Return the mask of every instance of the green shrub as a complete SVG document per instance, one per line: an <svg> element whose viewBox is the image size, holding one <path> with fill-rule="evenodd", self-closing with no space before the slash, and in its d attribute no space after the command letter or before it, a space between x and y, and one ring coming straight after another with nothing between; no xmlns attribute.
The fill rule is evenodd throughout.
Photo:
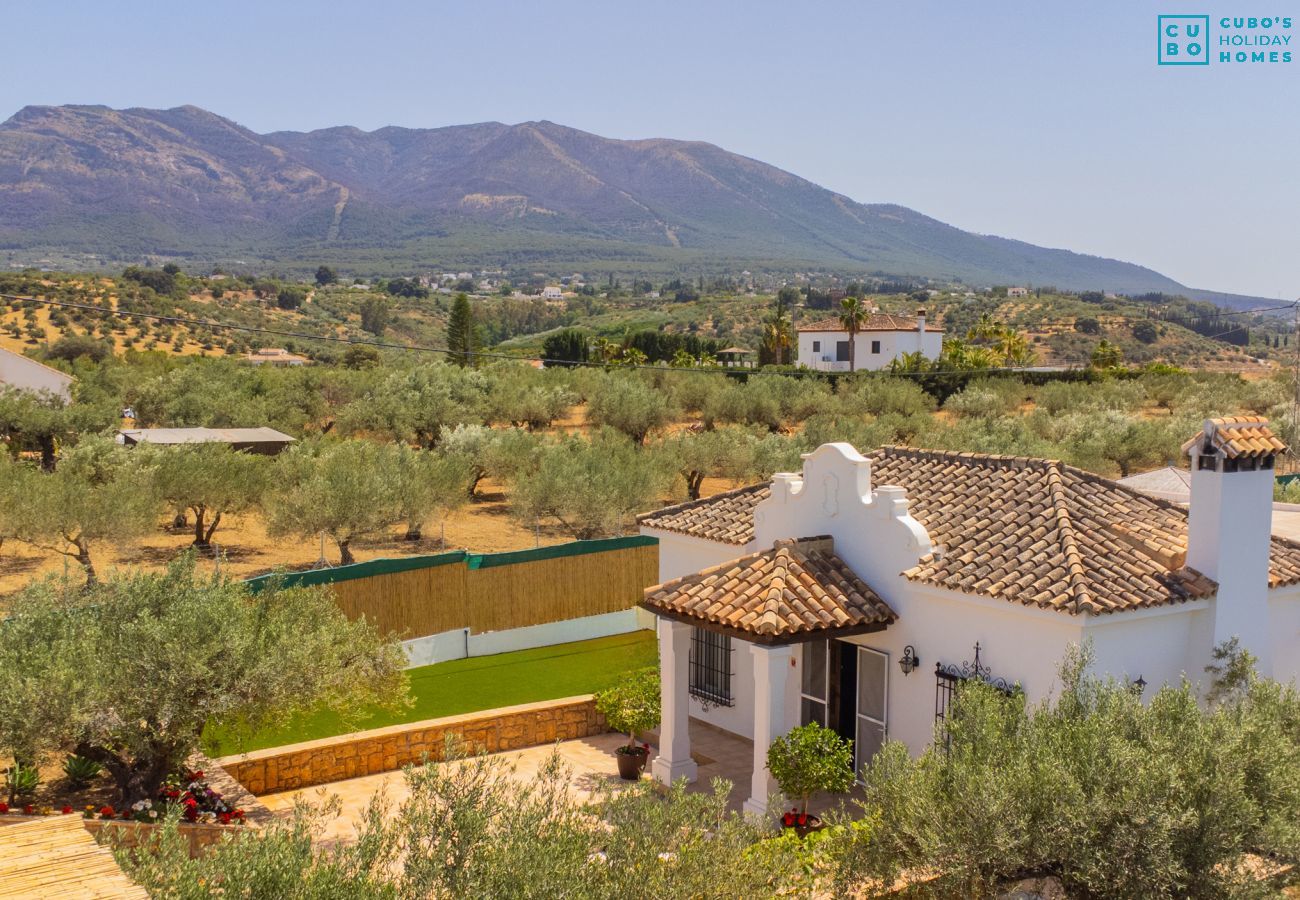
<svg viewBox="0 0 1300 900"><path fill-rule="evenodd" d="M800 801L800 812L806 815L809 799L814 792L841 793L848 790L854 783L852 743L833 731L814 722L796 728L773 741L768 749L767 760L768 769L786 797Z"/></svg>
<svg viewBox="0 0 1300 900"><path fill-rule="evenodd" d="M34 766L23 765L15 762L6 772L5 781L11 804L18 798L24 798L33 795L40 783L40 775L38 769Z"/></svg>
<svg viewBox="0 0 1300 900"><path fill-rule="evenodd" d="M638 733L653 729L660 723L660 687L657 669L650 667L626 675L614 686L596 695L596 710L605 717L607 723L613 730L625 733L629 736L628 749L635 745Z"/></svg>
<svg viewBox="0 0 1300 900"><path fill-rule="evenodd" d="M87 784L100 774L102 766L94 760L74 754L67 757L64 762L63 771L70 782L79 787Z"/></svg>

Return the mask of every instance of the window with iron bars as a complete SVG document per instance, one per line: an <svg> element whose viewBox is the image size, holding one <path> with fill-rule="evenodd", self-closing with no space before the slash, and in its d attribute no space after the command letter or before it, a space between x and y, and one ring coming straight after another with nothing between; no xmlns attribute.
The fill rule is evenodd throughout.
<svg viewBox="0 0 1300 900"><path fill-rule="evenodd" d="M694 628L689 658L689 694L711 705L734 706L731 688L731 670L732 643L730 637L696 627Z"/></svg>
<svg viewBox="0 0 1300 900"><path fill-rule="evenodd" d="M948 722L951 718L954 697L962 685L973 680L981 681L1008 696L1019 691L1019 684L1009 684L1005 679L993 676L989 668L980 659L980 646L978 641L975 645L973 662L964 662L960 665L936 663L936 701L935 716L938 734L942 736L945 751L949 745Z"/></svg>

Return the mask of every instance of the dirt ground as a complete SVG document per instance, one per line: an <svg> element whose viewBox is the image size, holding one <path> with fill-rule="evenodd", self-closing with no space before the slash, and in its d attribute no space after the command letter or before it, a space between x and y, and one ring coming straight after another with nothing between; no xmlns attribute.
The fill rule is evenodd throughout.
<svg viewBox="0 0 1300 900"><path fill-rule="evenodd" d="M534 529L511 515L507 496L501 486L486 480L479 485L480 499L449 516L445 522L432 521L419 542L403 540L404 528L396 527L388 534L354 542L353 550L357 560L437 553L447 549L466 549L477 552L510 551L566 542L572 539L557 523L542 521ZM213 538L220 550L222 572L248 578L277 570L314 569L322 555L319 540L269 536L262 518L256 514L224 520ZM157 530L142 539L121 546L101 545L91 549L100 575L132 566L160 570L192 543L192 532L185 529L173 530L160 521ZM5 596L12 595L34 579L64 573L77 580L82 577L75 560L11 540L0 547L0 607ZM737 486L727 479L706 479L701 491L707 496ZM327 564L336 565L339 559L337 546L327 540L324 550ZM215 568L218 562L209 554L200 565ZM630 522L626 533L636 533Z"/></svg>

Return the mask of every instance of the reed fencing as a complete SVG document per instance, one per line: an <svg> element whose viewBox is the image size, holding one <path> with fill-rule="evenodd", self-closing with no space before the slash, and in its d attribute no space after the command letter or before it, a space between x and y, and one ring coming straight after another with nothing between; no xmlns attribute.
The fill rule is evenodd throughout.
<svg viewBox="0 0 1300 900"><path fill-rule="evenodd" d="M458 551L426 556L372 560L347 566L249 579L249 587L258 591L274 578L289 586L329 585L341 609L352 619L363 616L380 630L408 639L464 628L476 633L500 631L631 609L641 599L643 589L658 582L658 539L640 535L599 540L580 541L529 550L487 554Z"/></svg>

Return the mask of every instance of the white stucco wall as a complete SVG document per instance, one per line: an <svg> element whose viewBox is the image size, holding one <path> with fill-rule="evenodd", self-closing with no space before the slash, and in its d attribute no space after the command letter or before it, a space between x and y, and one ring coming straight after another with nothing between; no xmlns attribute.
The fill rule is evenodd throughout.
<svg viewBox="0 0 1300 900"><path fill-rule="evenodd" d="M978 641L981 662L993 676L1021 686L1031 704L1042 702L1059 690L1058 668L1071 645L1092 642L1093 674L1131 681L1140 676L1148 683L1147 697L1163 683L1178 683L1184 676L1201 683L1218 633L1236 625L1232 618L1250 613L1251 603L1239 604L1240 595L1096 616L1071 614L961 593L910 581L900 574L932 549L928 533L910 514L902 488L873 484L869 461L847 444L825 445L805 456L802 473L775 475L770 497L755 509L755 541L743 548L646 529L642 532L660 537L660 577L667 581L773 545L774 540L830 535L838 555L893 608L899 619L883 631L850 638L848 642L888 654L888 735L919 753L933 738L936 687L935 664L956 665L972 661ZM1300 586L1267 591L1269 641L1260 672L1282 680L1300 679ZM741 735L752 737L754 717L753 663L748 644L733 639L733 706L707 708L692 700L690 715ZM1262 533L1255 527L1240 529L1245 541L1266 543L1270 498L1252 490L1253 503L1225 502L1224 512L1239 519L1261 509ZM803 647L796 647L786 683L786 725L798 724ZM897 664L909 644L920 658L920 667L905 677ZM1232 560L1220 567L1232 583L1254 582L1255 574L1241 572ZM1236 551L1237 535L1215 544L1219 553ZM1217 518L1219 534L1232 531L1230 520ZM1259 558L1257 546L1241 550L1240 558Z"/></svg>
<svg viewBox="0 0 1300 900"><path fill-rule="evenodd" d="M621 611L493 632L473 633L468 629L459 629L405 641L401 644L408 658L408 668L469 657L475 657L555 645L638 631L648 626L636 608Z"/></svg>
<svg viewBox="0 0 1300 900"><path fill-rule="evenodd" d="M856 336L856 354L855 365L857 370L878 370L886 368L890 362L903 354L920 351L929 359L937 358L941 354L943 332L928 328L925 332L911 331L879 331L859 332ZM822 371L849 371L849 362L836 360L836 343L848 339L848 333L843 331L800 331L798 335L798 364ZM871 353L871 347L877 340L880 344L880 353ZM814 343L820 343L820 349L813 350Z"/></svg>
<svg viewBox="0 0 1300 900"><path fill-rule="evenodd" d="M1272 666L1273 677L1279 681L1300 683L1300 585L1269 592L1270 624L1273 639Z"/></svg>
<svg viewBox="0 0 1300 900"><path fill-rule="evenodd" d="M73 378L69 375L23 356L0 347L0 385L8 385L21 389L34 392L47 392L66 400L70 399L70 391Z"/></svg>

